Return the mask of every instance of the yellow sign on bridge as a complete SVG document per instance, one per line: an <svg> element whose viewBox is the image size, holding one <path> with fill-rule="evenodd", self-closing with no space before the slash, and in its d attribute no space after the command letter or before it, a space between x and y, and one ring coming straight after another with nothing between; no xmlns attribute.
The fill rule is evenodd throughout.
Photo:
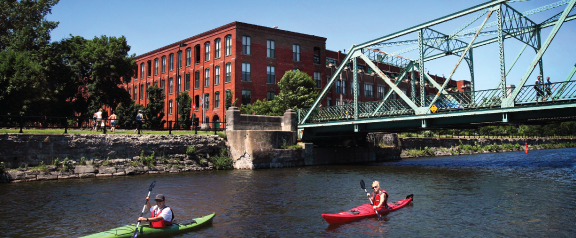
<svg viewBox="0 0 576 238"><path fill-rule="evenodd" d="M436 113L438 109L435 105L433 105L430 107L430 111L433 113Z"/></svg>

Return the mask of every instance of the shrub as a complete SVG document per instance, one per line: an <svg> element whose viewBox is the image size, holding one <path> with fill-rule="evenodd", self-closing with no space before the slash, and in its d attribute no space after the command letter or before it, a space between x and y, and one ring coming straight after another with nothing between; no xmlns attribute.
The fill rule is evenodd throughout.
<svg viewBox="0 0 576 238"><path fill-rule="evenodd" d="M6 168L4 164L4 162L0 162L0 173L4 173Z"/></svg>
<svg viewBox="0 0 576 238"><path fill-rule="evenodd" d="M150 167L154 166L154 160L155 152L154 152L150 155L149 156L145 156L144 151L141 151L140 158L140 162L144 165ZM137 167L136 165L135 167Z"/></svg>
<svg viewBox="0 0 576 238"><path fill-rule="evenodd" d="M214 156L209 158L209 160L213 165L216 170L221 170L219 169L225 170L234 168L233 167L233 163L232 159L227 156L227 152L225 148L223 150L222 148L220 155Z"/></svg>
<svg viewBox="0 0 576 238"><path fill-rule="evenodd" d="M60 166L60 162L58 157L53 161L52 165L56 166Z"/></svg>
<svg viewBox="0 0 576 238"><path fill-rule="evenodd" d="M188 146L186 152L187 155L192 156L196 154L197 148L193 146Z"/></svg>
<svg viewBox="0 0 576 238"><path fill-rule="evenodd" d="M34 167L29 170L33 171L48 171L48 169L45 165L43 160L40 164L40 165Z"/></svg>
<svg viewBox="0 0 576 238"><path fill-rule="evenodd" d="M109 157L107 157L107 159L101 164L104 166L106 166L110 164L109 159Z"/></svg>
<svg viewBox="0 0 576 238"><path fill-rule="evenodd" d="M86 165L85 158L86 157L81 157L79 163L81 165Z"/></svg>

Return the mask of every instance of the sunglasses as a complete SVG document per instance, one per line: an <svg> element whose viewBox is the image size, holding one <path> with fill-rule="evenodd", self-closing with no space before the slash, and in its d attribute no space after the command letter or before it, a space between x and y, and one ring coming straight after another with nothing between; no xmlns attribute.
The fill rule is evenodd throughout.
<svg viewBox="0 0 576 238"><path fill-rule="evenodd" d="M379 187L378 186L374 186L371 188L375 189Z"/></svg>

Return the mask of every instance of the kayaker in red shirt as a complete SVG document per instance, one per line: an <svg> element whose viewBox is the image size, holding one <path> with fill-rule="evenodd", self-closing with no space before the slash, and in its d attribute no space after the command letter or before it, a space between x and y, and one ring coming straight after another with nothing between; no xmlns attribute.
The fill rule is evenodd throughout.
<svg viewBox="0 0 576 238"><path fill-rule="evenodd" d="M172 222L174 218L171 208L165 205L165 197L161 194L157 194L155 198L157 206L151 207L149 201L149 197L146 197L146 208L151 212L151 218L139 217L138 221L150 221L150 226L155 228L164 227L172 225Z"/></svg>
<svg viewBox="0 0 576 238"><path fill-rule="evenodd" d="M374 191L372 195L372 197L368 192L367 195L372 202L373 204L373 209L377 210L383 208L388 208L387 204L388 196L389 198L388 193L384 190L380 189L380 186L378 181L374 181L372 185L372 187Z"/></svg>

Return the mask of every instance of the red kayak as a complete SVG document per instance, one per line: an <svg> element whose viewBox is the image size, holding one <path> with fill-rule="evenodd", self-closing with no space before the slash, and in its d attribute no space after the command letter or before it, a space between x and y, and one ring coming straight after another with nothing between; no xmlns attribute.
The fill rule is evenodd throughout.
<svg viewBox="0 0 576 238"><path fill-rule="evenodd" d="M330 224L344 223L369 217L375 217L377 216L371 204L368 203L349 210L334 214L322 214L322 217ZM413 194L411 194L406 197L406 199L390 203L388 203L388 208L383 208L377 211L380 215L384 215L388 213L399 209L409 204L413 199Z"/></svg>

